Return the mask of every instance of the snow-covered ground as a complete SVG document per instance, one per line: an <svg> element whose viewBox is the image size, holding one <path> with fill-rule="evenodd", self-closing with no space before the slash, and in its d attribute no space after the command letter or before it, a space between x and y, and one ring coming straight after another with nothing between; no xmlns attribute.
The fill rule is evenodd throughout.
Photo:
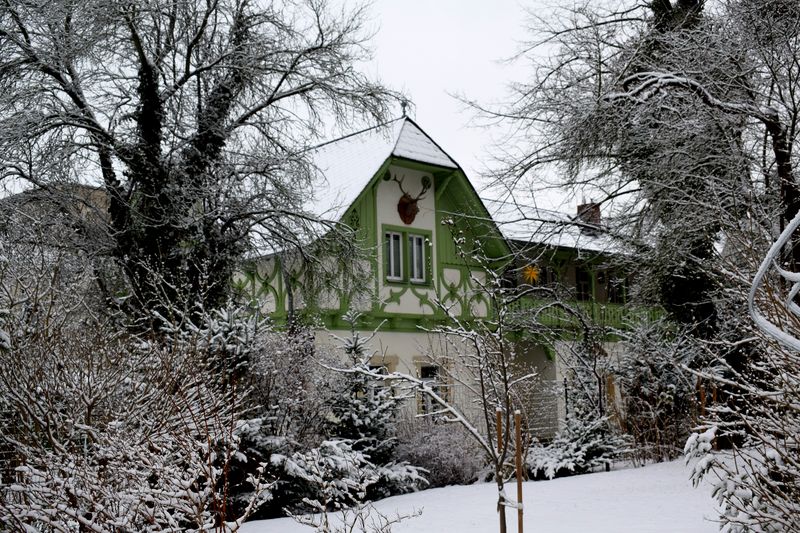
<svg viewBox="0 0 800 533"><path fill-rule="evenodd" d="M527 482L524 486L525 531L533 533L570 533L575 532L610 533L710 533L718 531L714 504L710 496L711 488L706 485L694 489L689 480L689 471L682 460L644 467L612 471L539 482ZM383 514L408 513L422 508L422 515L394 526L393 532L438 533L485 533L497 530L494 486L488 484L433 489L383 500L375 505ZM297 533L314 531L287 518L247 523L243 529L247 533ZM509 531L516 531L516 510L509 509ZM516 495L515 485L506 487L507 494Z"/></svg>

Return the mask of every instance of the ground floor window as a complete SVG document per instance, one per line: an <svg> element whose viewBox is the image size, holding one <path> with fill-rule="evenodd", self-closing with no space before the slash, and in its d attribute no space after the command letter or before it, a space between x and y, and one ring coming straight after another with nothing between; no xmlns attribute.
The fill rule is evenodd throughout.
<svg viewBox="0 0 800 533"><path fill-rule="evenodd" d="M450 391L446 378L439 366L430 364L419 366L419 378L438 395L446 401L450 401L449 395ZM434 413L440 410L441 406L437 403L427 393L418 392L418 414L429 414Z"/></svg>

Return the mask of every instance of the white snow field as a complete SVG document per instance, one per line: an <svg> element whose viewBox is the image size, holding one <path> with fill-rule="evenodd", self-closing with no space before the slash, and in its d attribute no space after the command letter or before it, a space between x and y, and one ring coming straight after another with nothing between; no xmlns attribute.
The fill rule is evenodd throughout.
<svg viewBox="0 0 800 533"><path fill-rule="evenodd" d="M525 533L710 533L719 531L710 485L702 485L695 489L689 480L690 469L680 460L650 466L583 475L549 481L528 482L524 484ZM392 532L439 533L490 533L497 530L496 497L493 484L482 483L468 486L453 486L393 497L377 502L376 506L383 514L410 513L416 509L422 509L422 515L394 526ZM244 525L243 531L247 533L291 533L312 532L312 529L285 518L251 522ZM508 509L509 531L517 532L516 509ZM511 496L516 494L515 484L508 484L505 492Z"/></svg>

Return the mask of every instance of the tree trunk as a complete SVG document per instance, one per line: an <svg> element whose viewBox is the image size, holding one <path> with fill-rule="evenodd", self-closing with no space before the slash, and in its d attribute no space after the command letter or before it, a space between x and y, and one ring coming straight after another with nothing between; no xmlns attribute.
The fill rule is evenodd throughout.
<svg viewBox="0 0 800 533"><path fill-rule="evenodd" d="M498 489L498 501L497 508L499 515L499 533L507 533L506 512L506 500L504 492L504 488L502 472L502 465L498 463L495 470L495 477Z"/></svg>

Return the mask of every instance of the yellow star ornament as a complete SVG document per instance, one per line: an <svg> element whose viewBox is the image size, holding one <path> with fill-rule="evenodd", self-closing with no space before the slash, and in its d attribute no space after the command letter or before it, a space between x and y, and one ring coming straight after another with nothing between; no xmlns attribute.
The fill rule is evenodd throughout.
<svg viewBox="0 0 800 533"><path fill-rule="evenodd" d="M525 282L530 284L534 284L538 282L541 274L540 270L537 266L533 265L526 265L522 270L522 276Z"/></svg>

